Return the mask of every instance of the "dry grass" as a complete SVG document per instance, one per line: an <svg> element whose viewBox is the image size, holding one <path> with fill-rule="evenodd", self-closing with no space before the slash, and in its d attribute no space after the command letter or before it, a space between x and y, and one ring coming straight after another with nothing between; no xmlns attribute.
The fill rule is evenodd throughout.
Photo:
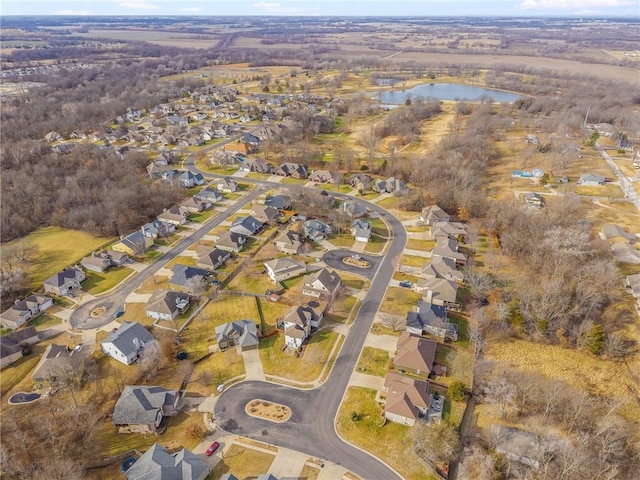
<svg viewBox="0 0 640 480"><path fill-rule="evenodd" d="M386 295L380 307L380 311L404 316L407 312L417 305L418 301L422 298L420 294L405 288L395 287L389 287Z"/></svg>
<svg viewBox="0 0 640 480"><path fill-rule="evenodd" d="M260 317L258 311L256 302L254 297L226 295L219 295L217 298L209 302L202 312L202 316L207 322L208 327L212 331L217 326L232 321L244 319L249 319L259 323Z"/></svg>
<svg viewBox="0 0 640 480"><path fill-rule="evenodd" d="M388 422L383 426L382 410L375 400L376 390L357 387L350 387L348 391L338 413L336 427L339 434L347 441L372 453L392 466L405 478L409 480L423 480L436 478L433 474L427 470L420 459L413 453L412 428L392 422Z"/></svg>
<svg viewBox="0 0 640 480"><path fill-rule="evenodd" d="M423 251L431 251L436 245L435 241L428 240L408 239L407 241L406 248L409 249Z"/></svg>
<svg viewBox="0 0 640 480"><path fill-rule="evenodd" d="M222 352L217 352L199 363L195 367L188 388L189 392L199 394L205 396L210 395L214 392L218 385L223 384L236 377L246 374L243 357L237 354L235 347ZM187 343L187 348L190 353L194 352ZM195 356L203 350L197 350L193 356Z"/></svg>
<svg viewBox="0 0 640 480"><path fill-rule="evenodd" d="M422 267L426 263L430 261L426 258L417 256L407 255L403 254L400 259L400 264L412 267Z"/></svg>
<svg viewBox="0 0 640 480"><path fill-rule="evenodd" d="M90 271L86 272L87 278L82 284L83 291L93 295L100 294L110 290L118 285L133 273L133 270L126 267L114 267L103 273L94 272Z"/></svg>
<svg viewBox="0 0 640 480"><path fill-rule="evenodd" d="M254 399L245 406L245 411L248 415L260 418L277 423L283 423L287 421L291 418L292 412L290 408L284 405L258 399Z"/></svg>
<svg viewBox="0 0 640 480"><path fill-rule="evenodd" d="M569 349L554 345L546 345L518 340L512 340L498 343L492 342L486 350L486 356L509 367L528 372L534 372L548 379L560 379L579 389L583 389L595 395L609 398L613 397L624 402L622 410L630 418L640 418L640 407L637 402L637 396L640 392L634 373L624 363L611 361L579 350Z"/></svg>
<svg viewBox="0 0 640 480"><path fill-rule="evenodd" d="M207 478L207 480L216 480L226 473L231 473L240 480L245 480L254 479L258 476L268 471L275 457L275 456L250 448L246 448L237 444L232 444L225 452L224 459L216 465L212 472Z"/></svg>
<svg viewBox="0 0 640 480"><path fill-rule="evenodd" d="M356 367L356 371L370 375L385 377L388 371L390 358L389 357L389 353L385 350L365 346L362 351L360 358Z"/></svg>
<svg viewBox="0 0 640 480"><path fill-rule="evenodd" d="M154 275L142 284L135 292L142 294L150 294L154 292L159 289L170 289L168 283L169 277L161 275Z"/></svg>

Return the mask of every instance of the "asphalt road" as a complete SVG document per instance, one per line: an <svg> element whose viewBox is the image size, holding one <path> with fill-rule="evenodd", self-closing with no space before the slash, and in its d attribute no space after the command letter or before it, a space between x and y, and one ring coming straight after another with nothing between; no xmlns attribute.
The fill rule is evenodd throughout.
<svg viewBox="0 0 640 480"><path fill-rule="evenodd" d="M255 188L246 195L237 200L235 204L225 211L216 215L204 223L202 227L190 235L185 237L181 240L156 261L139 273L132 279L110 294L84 304L75 310L70 318L70 325L75 328L85 329L98 328L112 321L116 312L124 308L125 299L130 294L169 262L178 256L186 249L204 236L230 216L255 199L265 191L260 188ZM105 314L92 318L89 314L98 307L105 307Z"/></svg>
<svg viewBox="0 0 640 480"><path fill-rule="evenodd" d="M339 270L363 276L370 279L374 276L380 263L384 260L379 256L364 254L359 254L362 260L369 262L369 266L364 268L348 264L343 262L343 258L351 257L355 254L350 250L331 250L324 254L322 258L325 263L330 267Z"/></svg>
<svg viewBox="0 0 640 480"><path fill-rule="evenodd" d="M221 395L217 402L214 413L220 426L223 430L306 453L341 465L365 479L385 480L402 478L397 472L374 456L347 443L340 438L335 429L335 422L338 410L347 389L349 380L394 271L393 261L401 255L406 243L406 233L400 221L375 204L365 202L370 209L383 215L394 235L387 253L373 267L371 286L353 322L352 326L327 380L322 386L311 390L302 390L266 382L242 382L232 386ZM247 415L244 410L247 403L255 397L283 404L292 408L292 419L282 424L276 424ZM193 172L199 172L208 177L220 177L197 169L191 156L184 165ZM246 178L242 180L272 187L284 187L278 183Z"/></svg>

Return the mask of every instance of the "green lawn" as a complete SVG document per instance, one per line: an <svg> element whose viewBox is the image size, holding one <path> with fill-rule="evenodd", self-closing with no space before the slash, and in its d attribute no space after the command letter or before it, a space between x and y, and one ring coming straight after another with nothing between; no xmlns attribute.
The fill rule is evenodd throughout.
<svg viewBox="0 0 640 480"><path fill-rule="evenodd" d="M267 335L276 329L277 320L285 315L290 308L290 306L284 303L275 302L263 299L259 299L263 315L266 325L267 331L263 332L266 336Z"/></svg>
<svg viewBox="0 0 640 480"><path fill-rule="evenodd" d="M468 322L464 316L458 313L453 312L449 312L448 317L449 321L458 325L458 339L457 344L462 347L469 347Z"/></svg>
<svg viewBox="0 0 640 480"><path fill-rule="evenodd" d="M423 297L418 293L405 288L395 287L389 287L384 300L380 307L380 311L404 316L407 312L417 305L418 301Z"/></svg>
<svg viewBox="0 0 640 480"><path fill-rule="evenodd" d="M408 480L433 480L438 478L426 468L423 463L413 452L412 432L410 427L391 422L383 423L382 410L375 400L376 390L357 387L350 387L348 391L338 413L336 427L339 434L347 441L370 452L390 465Z"/></svg>
<svg viewBox="0 0 640 480"><path fill-rule="evenodd" d="M365 346L362 351L360 358L356 367L356 371L367 374L381 377L385 377L388 371L390 358L388 352L385 350Z"/></svg>
<svg viewBox="0 0 640 480"><path fill-rule="evenodd" d="M113 238L94 237L81 231L65 229L57 227L43 227L18 240L13 241L3 245L3 248L19 243L23 241L36 247L37 251L30 265L37 266L31 270L32 288L38 288L43 281L66 267L79 263L81 259L111 242Z"/></svg>
<svg viewBox="0 0 640 480"><path fill-rule="evenodd" d="M304 277L304 275L292 278L282 281L281 284L288 290L290 290L302 284Z"/></svg>
<svg viewBox="0 0 640 480"><path fill-rule="evenodd" d="M337 247L344 248L352 248L355 241L353 237L349 234L337 234L333 235L327 239L330 243Z"/></svg>
<svg viewBox="0 0 640 480"><path fill-rule="evenodd" d="M86 271L86 279L82 284L82 289L86 292L92 295L95 295L103 293L113 288L119 284L135 271L125 267L113 267L102 273L90 271Z"/></svg>
<svg viewBox="0 0 640 480"><path fill-rule="evenodd" d="M45 313L43 313L30 320L27 324L27 326L31 326L36 327L37 330L43 330L52 326L59 324L62 320L55 316Z"/></svg>
<svg viewBox="0 0 640 480"><path fill-rule="evenodd" d="M244 480L253 479L268 471L276 456L250 448L246 448L237 444L232 444L226 452L223 460L219 462L210 474L206 478L206 480L215 480L220 478L226 473L231 473L240 480Z"/></svg>
<svg viewBox="0 0 640 480"><path fill-rule="evenodd" d="M386 209L395 208L397 208L399 204L399 199L396 197L391 196L383 199L375 203Z"/></svg>
<svg viewBox="0 0 640 480"><path fill-rule="evenodd" d="M389 232L386 223L381 219L370 219L369 221L372 227L372 233L385 237L389 236Z"/></svg>
<svg viewBox="0 0 640 480"><path fill-rule="evenodd" d="M284 177L280 182L280 183L285 184L303 185L308 181L305 179L297 179L288 177Z"/></svg>
<svg viewBox="0 0 640 480"><path fill-rule="evenodd" d="M261 340L260 345L260 356L265 374L277 376L301 382L310 382L315 380L320 374L339 335L337 333L326 330L322 330L312 335L301 358L283 352L282 347L284 343L284 334L280 333Z"/></svg>
<svg viewBox="0 0 640 480"><path fill-rule="evenodd" d="M369 253L381 253L385 247L387 242L386 238L381 237L376 235L372 235L370 239L366 246L365 251Z"/></svg>
<svg viewBox="0 0 640 480"><path fill-rule="evenodd" d="M190 222L201 223L207 220L219 212L214 211L216 210L211 209L210 210L206 210L202 212L197 213L193 213L187 217Z"/></svg>

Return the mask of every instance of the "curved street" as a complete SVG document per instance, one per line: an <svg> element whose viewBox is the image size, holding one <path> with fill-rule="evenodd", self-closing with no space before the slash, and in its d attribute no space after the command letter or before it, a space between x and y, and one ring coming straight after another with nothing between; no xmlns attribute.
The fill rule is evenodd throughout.
<svg viewBox="0 0 640 480"><path fill-rule="evenodd" d="M289 448L339 464L365 479L394 480L402 477L396 471L372 455L342 440L335 431L335 421L339 407L346 392L348 383L376 314L383 299L394 271L393 259L400 257L406 243L406 232L400 221L375 204L366 202L370 209L384 215L394 236L386 253L382 256L370 286L326 382L316 389L302 390L266 382L242 382L232 386L219 397L214 412L220 427L226 431ZM287 423L276 424L247 415L244 409L247 403L256 397L289 406L294 414ZM210 178L222 176L202 171L195 166L193 155L184 163L188 169ZM242 180L275 188L284 186L277 183L246 178Z"/></svg>

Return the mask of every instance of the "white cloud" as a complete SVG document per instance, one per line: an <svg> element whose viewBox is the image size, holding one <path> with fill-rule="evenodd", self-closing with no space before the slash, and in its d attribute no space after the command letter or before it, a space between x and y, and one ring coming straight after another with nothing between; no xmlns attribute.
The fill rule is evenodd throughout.
<svg viewBox="0 0 640 480"><path fill-rule="evenodd" d="M180 8L178 11L185 13L197 13L202 11L203 9L199 7L187 7L183 8Z"/></svg>
<svg viewBox="0 0 640 480"><path fill-rule="evenodd" d="M62 15L81 16L86 16L91 15L91 12L86 10L82 11L68 10L59 10L61 11L57 11L53 12L53 15Z"/></svg>
<svg viewBox="0 0 640 480"><path fill-rule="evenodd" d="M519 4L520 8L525 10L536 9L561 10L576 10L587 11L593 9L600 10L613 7L622 7L636 5L637 1L623 0L525 0Z"/></svg>
<svg viewBox="0 0 640 480"><path fill-rule="evenodd" d="M251 4L251 7L260 9L269 10L275 10L280 8L281 7L280 3L266 2L257 2L259 3L255 3Z"/></svg>
<svg viewBox="0 0 640 480"><path fill-rule="evenodd" d="M121 7L129 9L138 10L154 10L160 7L156 6L158 5L151 4L144 0L129 0L131 1L120 2L117 4Z"/></svg>

